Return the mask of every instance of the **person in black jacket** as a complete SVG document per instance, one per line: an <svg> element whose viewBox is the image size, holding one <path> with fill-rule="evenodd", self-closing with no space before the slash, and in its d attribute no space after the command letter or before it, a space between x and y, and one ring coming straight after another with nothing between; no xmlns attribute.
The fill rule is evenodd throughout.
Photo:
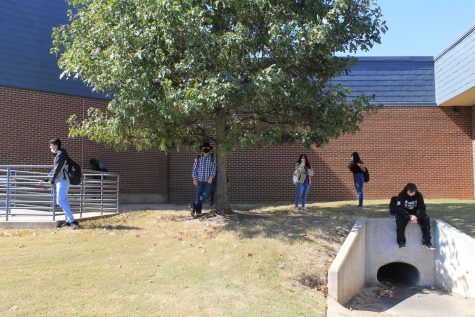
<svg viewBox="0 0 475 317"><path fill-rule="evenodd" d="M56 193L56 203L63 209L66 219L63 225L70 225L73 230L78 229L78 224L75 220L72 214L68 198L68 192L70 184L69 179L65 170L69 159L67 151L61 147L61 142L59 138L53 138L49 143L50 149L54 156L53 167L47 179L40 181L40 185L46 182L55 187Z"/></svg>
<svg viewBox="0 0 475 317"><path fill-rule="evenodd" d="M430 232L431 228L430 223L430 218L426 213L426 208L422 193L419 192L416 185L412 183L408 183L397 197L392 197L390 205L390 212L395 215L396 221L397 242L400 248L406 247L405 229L409 221L414 224L418 223L421 227L423 238L423 247L430 249L434 249L432 245Z"/></svg>
<svg viewBox="0 0 475 317"><path fill-rule="evenodd" d="M358 207L363 207L363 202L364 196L363 192L364 180L364 174L366 171L366 167L364 163L361 159L358 152L353 152L348 167L353 174L354 180L354 185L357 192L358 198Z"/></svg>

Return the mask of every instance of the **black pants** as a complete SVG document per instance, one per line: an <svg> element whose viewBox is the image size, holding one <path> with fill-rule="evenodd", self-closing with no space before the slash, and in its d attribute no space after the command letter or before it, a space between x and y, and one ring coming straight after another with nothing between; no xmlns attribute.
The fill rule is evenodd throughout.
<svg viewBox="0 0 475 317"><path fill-rule="evenodd" d="M403 214L397 213L395 217L396 219L397 243L400 244L406 244L405 229L407 225L410 220L410 214ZM418 218L418 222L421 227L423 238L423 243L431 243L431 237L430 232L431 228L430 221L430 217L426 215L422 217Z"/></svg>

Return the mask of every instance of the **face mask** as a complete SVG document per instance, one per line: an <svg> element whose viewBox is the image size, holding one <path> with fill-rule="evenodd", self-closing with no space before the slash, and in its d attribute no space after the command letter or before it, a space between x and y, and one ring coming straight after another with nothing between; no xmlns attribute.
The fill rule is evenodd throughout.
<svg viewBox="0 0 475 317"><path fill-rule="evenodd" d="M208 148L204 148L202 149L203 153L209 153L210 151L210 149Z"/></svg>

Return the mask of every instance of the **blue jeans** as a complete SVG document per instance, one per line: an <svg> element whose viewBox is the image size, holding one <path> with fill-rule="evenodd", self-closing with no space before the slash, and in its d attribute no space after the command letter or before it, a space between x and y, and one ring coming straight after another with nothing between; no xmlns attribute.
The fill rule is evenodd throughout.
<svg viewBox="0 0 475 317"><path fill-rule="evenodd" d="M68 198L68 193L70 184L69 180L58 177L58 180L57 178L55 183L56 195L56 199L57 205L63 209L65 215L66 221L71 223L75 221L71 211L70 204Z"/></svg>
<svg viewBox="0 0 475 317"><path fill-rule="evenodd" d="M362 207L363 205L363 200L364 196L363 194L364 178L364 174L362 173L356 173L358 174L354 174L354 182L355 188L357 192L359 205L358 206Z"/></svg>
<svg viewBox="0 0 475 317"><path fill-rule="evenodd" d="M304 183L297 183L296 188L297 191L295 201L295 207L298 207L299 202L301 201L302 207L304 208L306 203L307 195L309 191L310 187L309 181L308 177L307 177Z"/></svg>
<svg viewBox="0 0 475 317"><path fill-rule="evenodd" d="M196 187L196 196L195 201L193 205L198 213L201 213L202 207L203 202L206 200L213 186L214 185L210 184L206 181L198 181L198 183Z"/></svg>

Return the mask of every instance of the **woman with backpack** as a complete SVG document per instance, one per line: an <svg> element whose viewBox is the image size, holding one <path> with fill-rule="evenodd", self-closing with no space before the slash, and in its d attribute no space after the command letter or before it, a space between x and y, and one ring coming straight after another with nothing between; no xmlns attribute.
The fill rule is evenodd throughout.
<svg viewBox="0 0 475 317"><path fill-rule="evenodd" d="M363 191L363 187L365 180L365 175L364 175L367 171L366 167L364 163L359 156L358 152L353 152L351 156L350 161L348 167L353 174L354 181L354 185L357 192L358 198L358 207L363 207L363 197L364 199Z"/></svg>
<svg viewBox="0 0 475 317"><path fill-rule="evenodd" d="M70 204L68 198L68 192L70 184L69 178L66 172L67 165L70 159L66 150L61 147L61 142L59 138L53 138L49 143L50 150L54 156L53 168L49 174L47 179L40 181L40 185L47 181L51 186L55 186L56 194L56 202L63 210L66 218L63 225L70 225L73 230L78 229L78 224L75 220L71 211Z"/></svg>
<svg viewBox="0 0 475 317"><path fill-rule="evenodd" d="M307 195L309 191L311 182L309 177L314 175L313 170L306 155L305 154L301 154L294 168L294 172L293 173L296 179L296 194L294 211L299 211L299 202L301 202L302 210L307 212L306 203Z"/></svg>

